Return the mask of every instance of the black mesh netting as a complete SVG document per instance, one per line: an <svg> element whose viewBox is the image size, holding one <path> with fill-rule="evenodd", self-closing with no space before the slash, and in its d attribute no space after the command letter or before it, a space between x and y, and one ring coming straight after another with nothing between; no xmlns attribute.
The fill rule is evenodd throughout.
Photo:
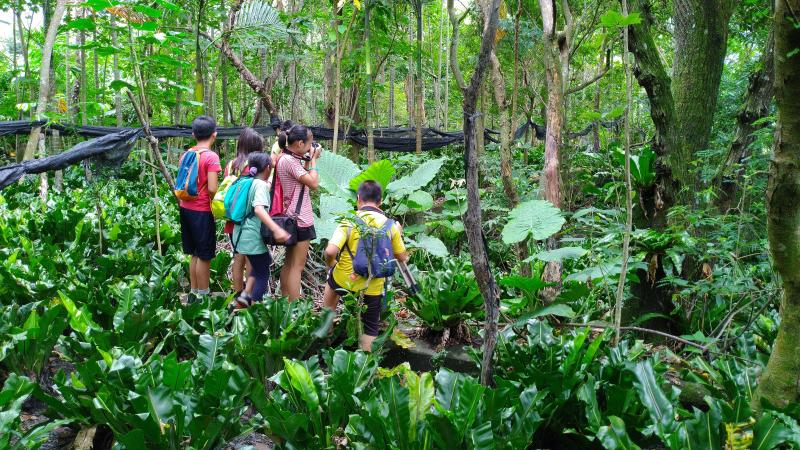
<svg viewBox="0 0 800 450"><path fill-rule="evenodd" d="M90 158L107 163L119 163L126 159L133 145L137 139L144 136L142 128L99 126L78 126L49 123L45 121L32 122L26 121L0 122L0 137L12 135L28 135L33 127L42 126L45 133L56 130L65 135L76 135L91 139L80 143L68 150L56 155L11 165L0 168L0 189L16 181L26 174L34 174L62 169ZM407 127L393 127L373 129L375 149L384 151L407 152L416 150L416 129ZM422 150L425 151L463 142L463 132L447 132L432 128L424 128L422 132ZM151 133L158 138L167 138L171 137L192 138L191 126L177 125L169 126L151 127ZM341 139L363 146L367 146L367 134L365 129L352 129L346 133L340 133ZM521 139L529 129L533 128L538 138L543 140L546 128L529 120L515 131L514 139ZM218 139L237 139L244 127L217 127ZM316 126L310 128L317 140L333 140L333 129ZM275 134L273 126L260 126L253 128L264 136L271 136ZM489 142L498 142L496 138L498 132L486 128L485 139ZM592 125L577 133L570 133L570 137L588 134ZM616 122L602 122L602 126L609 128L616 126Z"/></svg>

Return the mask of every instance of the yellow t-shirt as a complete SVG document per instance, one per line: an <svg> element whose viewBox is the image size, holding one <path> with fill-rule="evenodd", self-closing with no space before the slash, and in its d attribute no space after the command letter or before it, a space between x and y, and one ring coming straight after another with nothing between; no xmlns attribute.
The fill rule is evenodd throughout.
<svg viewBox="0 0 800 450"><path fill-rule="evenodd" d="M358 228L349 223L343 223L338 226L329 242L340 249L339 259L333 270L333 279L340 286L350 291L360 291L366 288L366 279L353 273L352 260L350 255L345 248L345 241L354 256L358 245L359 235ZM369 226L379 228L385 224L387 218L378 212L361 210L356 213ZM407 252L402 239L400 226L396 221L389 231L391 238L393 251L395 255ZM384 278L374 278L366 289L365 295L379 295L383 292ZM348 231L350 232L348 240Z"/></svg>

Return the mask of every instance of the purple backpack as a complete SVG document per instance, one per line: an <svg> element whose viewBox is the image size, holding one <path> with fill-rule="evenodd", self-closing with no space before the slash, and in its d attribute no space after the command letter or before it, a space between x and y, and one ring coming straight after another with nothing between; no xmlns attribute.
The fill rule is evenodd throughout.
<svg viewBox="0 0 800 450"><path fill-rule="evenodd" d="M387 219L383 226L379 228L369 226L360 218L356 218L356 222L360 225L360 235L355 255L351 251L348 244L350 229L344 246L351 258L354 273L368 279L371 270L372 278L387 278L393 276L396 270L396 261L393 249L390 231L394 223L393 219Z"/></svg>

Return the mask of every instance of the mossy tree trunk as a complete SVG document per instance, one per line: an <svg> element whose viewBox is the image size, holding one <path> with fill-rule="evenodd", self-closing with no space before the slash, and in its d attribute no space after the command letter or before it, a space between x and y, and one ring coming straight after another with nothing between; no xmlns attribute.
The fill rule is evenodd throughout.
<svg viewBox="0 0 800 450"><path fill-rule="evenodd" d="M726 160L717 172L711 184L716 188L718 196L715 202L720 212L725 213L733 207L737 200L739 188L744 181L744 169L743 165L750 153L750 147L756 139L754 133L765 125L758 122L768 115L773 95L774 65L773 61L774 47L773 33L769 34L765 51L761 55L758 69L751 74L745 99L735 117L736 125L735 137L731 143Z"/></svg>
<svg viewBox="0 0 800 450"><path fill-rule="evenodd" d="M800 92L800 31L793 15L800 11L800 0L776 0L774 17L775 67L775 80L774 89L778 115L773 156L770 164L769 181L767 195L768 218L767 227L773 266L783 281L783 296L781 304L781 325L767 365L761 377L754 406L757 411L764 406L764 401L781 408L800 402L800 208L797 201L800 196L800 104L797 100Z"/></svg>
<svg viewBox="0 0 800 450"><path fill-rule="evenodd" d="M662 230L666 229L668 209L677 204L691 204L698 181L689 164L708 145L727 46L728 23L735 3L731 0L673 0L673 19L675 26L672 76L669 75L653 38L651 5L649 0L634 0L630 2L631 11L640 13L641 23L629 27L629 50L634 56L633 73L641 87L645 88L650 104L650 115L656 129L652 147L657 157L655 164L656 179L652 185L640 189L639 195L644 214L639 226ZM661 282L664 277L663 262L665 250L651 252L645 258L649 270L639 270L639 282L632 288L636 301L632 306L636 314L655 312L668 314L673 308L669 285ZM657 327L668 329L670 323L662 321Z"/></svg>

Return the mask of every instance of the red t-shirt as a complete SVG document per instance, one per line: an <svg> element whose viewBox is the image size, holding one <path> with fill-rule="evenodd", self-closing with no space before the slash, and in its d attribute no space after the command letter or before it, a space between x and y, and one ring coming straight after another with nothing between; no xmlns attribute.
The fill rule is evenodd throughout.
<svg viewBox="0 0 800 450"><path fill-rule="evenodd" d="M193 200L186 201L182 200L179 203L180 207L190 210L197 211L204 211L211 212L211 199L209 195L207 183L208 183L208 173L215 172L217 173L221 171L221 167L219 157L216 153L210 150L206 150L199 154L198 192L198 196ZM182 160L186 153L180 157L179 165Z"/></svg>

